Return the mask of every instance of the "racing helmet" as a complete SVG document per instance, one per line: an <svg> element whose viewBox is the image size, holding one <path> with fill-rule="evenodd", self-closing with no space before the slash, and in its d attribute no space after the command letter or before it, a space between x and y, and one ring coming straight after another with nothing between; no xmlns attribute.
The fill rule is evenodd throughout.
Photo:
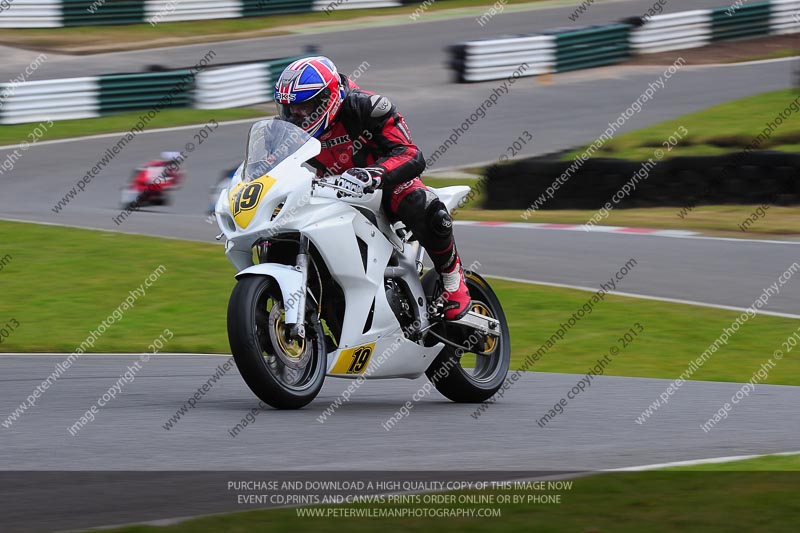
<svg viewBox="0 0 800 533"><path fill-rule="evenodd" d="M279 117L300 127L318 139L334 121L344 99L344 88L340 82L340 78L336 65L328 58L321 55L297 60L287 66L281 74L275 86L274 98L277 105Z"/></svg>

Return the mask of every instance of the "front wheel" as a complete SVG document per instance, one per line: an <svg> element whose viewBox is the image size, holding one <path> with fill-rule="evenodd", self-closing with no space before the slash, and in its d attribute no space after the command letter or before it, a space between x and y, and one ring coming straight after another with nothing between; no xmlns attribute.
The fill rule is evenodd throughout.
<svg viewBox="0 0 800 533"><path fill-rule="evenodd" d="M232 292L228 309L228 333L231 350L238 369L249 388L264 402L278 409L297 409L305 406L316 397L323 385L326 367L326 352L322 326L313 311L306 312L305 322L305 339L293 338L289 334L291 327L285 323L285 313L280 288L273 279L263 276L245 276L240 279Z"/></svg>
<svg viewBox="0 0 800 533"><path fill-rule="evenodd" d="M482 335L474 329L446 322L437 327L438 333L452 342L473 350L464 352L447 344L425 373L439 392L452 401L463 403L480 403L492 397L501 387L509 369L511 352L508 323L500 303L494 292L486 281L476 273L465 271L465 278L472 300L471 311L499 320L501 331L499 336ZM428 297L438 298L441 293L441 283L423 279L423 284L433 288ZM427 275L435 275L432 271Z"/></svg>

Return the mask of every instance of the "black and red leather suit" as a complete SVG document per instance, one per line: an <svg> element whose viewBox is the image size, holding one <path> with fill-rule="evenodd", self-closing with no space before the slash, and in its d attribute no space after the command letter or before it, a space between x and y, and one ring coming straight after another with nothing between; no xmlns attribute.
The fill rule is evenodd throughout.
<svg viewBox="0 0 800 533"><path fill-rule="evenodd" d="M340 74L342 86L346 88L344 100L335 120L319 138L322 146L321 153L309 162L317 169L319 176L340 174L351 168L365 168L380 174L383 191L383 207L389 216L399 220L412 231L420 243L427 251L437 271L449 271L457 259L452 230L452 219L444 205L435 194L428 190L419 178L425 167L425 161L420 151L413 142L408 128L402 116L387 98L361 89L345 76Z"/></svg>

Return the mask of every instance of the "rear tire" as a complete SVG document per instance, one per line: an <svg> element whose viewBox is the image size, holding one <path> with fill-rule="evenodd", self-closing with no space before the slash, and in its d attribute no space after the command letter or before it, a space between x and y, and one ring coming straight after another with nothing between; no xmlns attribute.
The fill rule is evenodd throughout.
<svg viewBox="0 0 800 533"><path fill-rule="evenodd" d="M313 310L309 308L305 318L305 338L302 343L291 340L286 334L289 327L283 321L283 300L279 286L273 279L263 276L246 276L240 278L231 295L228 310L228 333L231 350L238 369L249 388L265 403L278 409L295 409L302 408L313 400L322 388L326 369L327 357L322 327Z"/></svg>
<svg viewBox="0 0 800 533"><path fill-rule="evenodd" d="M475 368L471 369L462 367L464 356L470 353L458 354L458 349L446 345L426 371L426 375L440 393L452 401L460 403L479 403L488 400L500 389L506 377L510 363L510 337L508 324L500 303L493 290L482 277L472 272L465 271L465 278L472 300L472 310L492 317L500 321L501 333L498 337L486 337L486 342L475 348L489 355L474 354ZM463 326L452 325L446 322L441 326L437 326L437 332L452 342L465 346L474 344L469 342L470 336L477 331ZM441 292L441 284L437 283L439 289L428 295L435 299ZM431 286L430 278L424 285ZM437 275L430 271L428 275Z"/></svg>

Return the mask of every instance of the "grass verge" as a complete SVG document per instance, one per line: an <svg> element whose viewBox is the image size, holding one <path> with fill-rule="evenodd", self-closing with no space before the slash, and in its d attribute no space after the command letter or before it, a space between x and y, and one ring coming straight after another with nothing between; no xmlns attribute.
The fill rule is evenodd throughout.
<svg viewBox="0 0 800 533"><path fill-rule="evenodd" d="M71 352L161 264L167 269L160 278L97 342L93 351L129 352L142 350L167 327L175 333L167 351L229 353L225 324L227 300L234 283L233 271L219 245L97 231L0 221L0 231L4 237L0 256L7 258L0 274L0 325L15 319L20 325L0 344L0 351ZM586 373L613 345L621 348L618 339L638 322L646 330L605 368L608 375L672 378L678 375L714 341L739 315L734 312L607 295L531 368L536 371ZM512 341L512 368L518 368L527 357L586 304L592 293L573 290L496 280L492 282L510 322ZM694 375L692 379L745 382L799 325L795 320L759 315L749 321ZM786 356L770 373L766 383L800 385L800 360Z"/></svg>
<svg viewBox="0 0 800 533"><path fill-rule="evenodd" d="M134 126L145 111L123 113L89 119L79 119L55 121L53 126L49 127L43 141L87 136L99 134L128 132ZM267 113L261 109L245 107L237 108L212 110L190 109L167 109L160 112L149 122L146 130L196 124L201 125L212 119L222 121L264 117ZM0 127L0 146L20 143L24 141L31 141L28 136L37 124L26 124L7 125Z"/></svg>
<svg viewBox="0 0 800 533"><path fill-rule="evenodd" d="M608 142L595 153L595 157L611 157L635 160L648 160L656 149L667 150L662 144L682 126L690 132L666 155L670 157L722 154L745 149L766 127L767 121L773 121L778 114L791 106L800 104L800 94L792 89L770 92L736 100L621 135ZM759 207L754 205L720 205L716 206L698 206L684 218L677 217L681 206L649 208L615 209L600 224L609 225L693 230L740 237L800 234L800 208L771 206L764 217L757 220L743 232L739 226ZM800 120L794 120L800 113L799 108L757 147L761 149L796 152L800 151ZM484 196L482 192L456 214L460 219L523 222L520 210L484 210L480 208ZM596 214L596 210L541 210L533 213L528 222L584 224ZM460 184L475 185L479 181L466 178L452 179L426 177L425 182L435 187ZM583 147L563 155L564 159L571 160L585 152Z"/></svg>
<svg viewBox="0 0 800 533"><path fill-rule="evenodd" d="M781 90L760 94L731 101L615 137L595 153L595 157L612 157L635 160L647 160L658 147L665 150L667 157L707 155L714 155L746 149L778 114L793 104L795 108L790 116L765 140L759 145L757 149L800 152L800 110L796 109L800 101L800 94L795 90ZM663 145L682 125L689 133L679 140L676 146L669 151ZM564 155L564 159L573 159L584 152L586 146Z"/></svg>
<svg viewBox="0 0 800 533"><path fill-rule="evenodd" d="M472 495L493 496L493 502L485 504L423 505L353 504L338 506L315 506L319 510L332 509L342 510L418 508L449 509L495 508L501 511L502 517L484 518L419 518L301 517L300 513L314 508L253 511L198 519L164 527L133 526L108 530L112 533L185 533L269 531L366 532L377 528L401 531L474 532L512 532L533 531L549 533L600 532L631 533L665 533L678 531L711 533L746 532L792 532L796 530L795 518L800 512L800 501L796 497L800 482L797 472L800 466L796 456L777 463L773 457L727 464L632 473L608 473L567 480L563 489L526 490L520 489L448 493L455 496ZM558 503L528 503L528 497L536 495L559 495ZM526 503L495 503L503 495L520 498Z"/></svg>

